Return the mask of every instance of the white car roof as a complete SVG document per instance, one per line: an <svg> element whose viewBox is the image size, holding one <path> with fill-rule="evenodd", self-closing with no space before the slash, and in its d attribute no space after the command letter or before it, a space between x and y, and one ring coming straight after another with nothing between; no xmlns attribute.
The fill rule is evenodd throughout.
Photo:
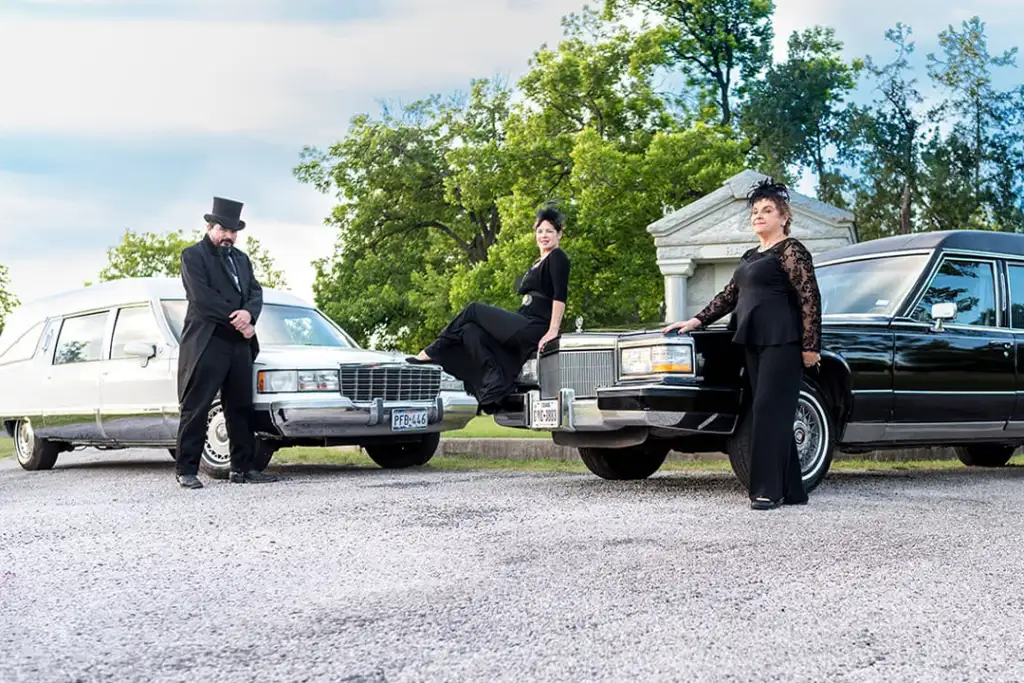
<svg viewBox="0 0 1024 683"><path fill-rule="evenodd" d="M40 298L23 304L14 310L5 322L4 331L0 338L0 350L5 348L28 329L47 318L122 305L165 299L186 299L185 291L180 277L151 277L147 278L127 278L100 283ZM289 292L263 287L263 299L265 304L277 304L314 308L312 304Z"/></svg>

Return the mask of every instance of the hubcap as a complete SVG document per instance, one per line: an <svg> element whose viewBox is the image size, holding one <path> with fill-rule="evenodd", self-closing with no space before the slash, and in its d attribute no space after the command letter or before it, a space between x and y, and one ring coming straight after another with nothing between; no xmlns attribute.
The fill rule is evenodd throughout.
<svg viewBox="0 0 1024 683"><path fill-rule="evenodd" d="M816 401L809 400L805 395L801 394L798 404L794 425L794 438L800 461L803 478L806 479L815 474L822 464L827 451L827 422Z"/></svg>
<svg viewBox="0 0 1024 683"><path fill-rule="evenodd" d="M26 420L19 423L16 430L15 442L17 459L22 464L27 463L32 456L34 445L34 433L29 421Z"/></svg>
<svg viewBox="0 0 1024 683"><path fill-rule="evenodd" d="M230 463L230 443L226 426L226 422L222 407L218 405L212 408L208 416L206 441L204 445L203 457L210 464L217 467L227 467Z"/></svg>

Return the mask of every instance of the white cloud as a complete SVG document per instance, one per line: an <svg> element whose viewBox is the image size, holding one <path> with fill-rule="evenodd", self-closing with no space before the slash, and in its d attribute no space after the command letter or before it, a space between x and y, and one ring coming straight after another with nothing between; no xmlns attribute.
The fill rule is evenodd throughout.
<svg viewBox="0 0 1024 683"><path fill-rule="evenodd" d="M200 132L221 135L249 134L290 140L301 136L305 141L320 133L336 135L346 122L345 103L430 87L466 87L470 78L525 70L528 55L544 40L558 40L560 16L583 6L581 0L547 0L543 3L473 2L469 0L407 1L390 4L393 13L384 18L331 22L304 22L107 19L55 20L15 15L0 22L0 63L16 66L5 71L5 104L0 110L0 133L51 132L119 137Z"/></svg>

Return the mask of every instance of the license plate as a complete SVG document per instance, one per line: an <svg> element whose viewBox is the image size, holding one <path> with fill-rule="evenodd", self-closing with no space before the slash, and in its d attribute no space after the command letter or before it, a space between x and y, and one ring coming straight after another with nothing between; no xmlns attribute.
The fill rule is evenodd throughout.
<svg viewBox="0 0 1024 683"><path fill-rule="evenodd" d="M560 418L558 400L540 400L531 402L531 417L530 426L537 428L556 428L560 426Z"/></svg>
<svg viewBox="0 0 1024 683"><path fill-rule="evenodd" d="M394 409L391 414L392 418L392 431L409 431L422 430L428 428L428 413L426 409Z"/></svg>

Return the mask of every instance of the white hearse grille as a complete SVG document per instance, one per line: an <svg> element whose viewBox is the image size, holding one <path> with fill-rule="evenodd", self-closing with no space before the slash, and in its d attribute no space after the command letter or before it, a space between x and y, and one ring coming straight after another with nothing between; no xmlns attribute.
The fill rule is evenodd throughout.
<svg viewBox="0 0 1024 683"><path fill-rule="evenodd" d="M425 368L413 366L403 367L365 367L340 367L341 395L355 401L371 401L378 398L388 401L433 401L440 393L441 371L436 368Z"/></svg>
<svg viewBox="0 0 1024 683"><path fill-rule="evenodd" d="M610 349L602 350L569 350L561 351L542 357L539 364L539 375L542 399L556 398L559 390L563 388L573 389L577 398L595 398L599 387L615 386L615 351Z"/></svg>

